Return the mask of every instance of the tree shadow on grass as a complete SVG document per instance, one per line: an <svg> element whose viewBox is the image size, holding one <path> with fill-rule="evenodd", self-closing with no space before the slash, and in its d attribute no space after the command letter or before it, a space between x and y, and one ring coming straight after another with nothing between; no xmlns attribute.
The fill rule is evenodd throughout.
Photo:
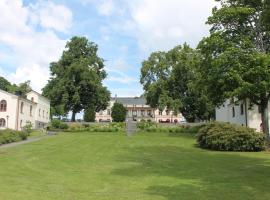
<svg viewBox="0 0 270 200"><path fill-rule="evenodd" d="M129 153L121 156L118 161L124 163L133 163L132 167L117 169L112 172L114 175L131 177L136 178L153 176L159 178L166 177L173 178L173 184L159 183L149 186L144 192L153 195L162 196L169 200L188 199L270 199L270 159L266 159L254 157L257 154L247 156L245 153L234 153L214 152L192 148L187 148L176 146L171 146L150 146L134 147L127 150Z"/></svg>

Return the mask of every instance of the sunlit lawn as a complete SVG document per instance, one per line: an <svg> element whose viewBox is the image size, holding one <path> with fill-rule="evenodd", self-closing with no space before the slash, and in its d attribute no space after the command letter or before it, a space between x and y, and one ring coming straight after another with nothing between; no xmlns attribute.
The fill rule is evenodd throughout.
<svg viewBox="0 0 270 200"><path fill-rule="evenodd" d="M195 146L195 138L187 136L171 136L159 133L141 134L131 137L127 137L122 133L71 133L48 137L40 141L6 149L0 149L0 200L110 200L146 200L219 199L241 199L245 200L270 199L270 153L265 152L259 153L230 153L201 150Z"/></svg>

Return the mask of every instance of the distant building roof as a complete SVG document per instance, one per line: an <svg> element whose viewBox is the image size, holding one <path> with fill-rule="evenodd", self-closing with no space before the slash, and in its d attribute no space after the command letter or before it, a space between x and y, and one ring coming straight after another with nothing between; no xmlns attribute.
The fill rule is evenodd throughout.
<svg viewBox="0 0 270 200"><path fill-rule="evenodd" d="M116 101L123 104L124 105L146 105L147 102L145 98L143 97L115 97L111 98L111 100Z"/></svg>

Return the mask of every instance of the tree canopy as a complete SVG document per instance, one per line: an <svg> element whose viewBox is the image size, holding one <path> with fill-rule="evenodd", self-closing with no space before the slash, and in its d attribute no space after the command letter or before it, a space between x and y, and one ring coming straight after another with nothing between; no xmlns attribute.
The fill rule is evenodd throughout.
<svg viewBox="0 0 270 200"><path fill-rule="evenodd" d="M211 118L214 113L214 108L213 106L205 94L203 90L197 90L195 86L195 80L200 76L196 72L196 68L200 61L200 54L186 44L178 46L167 52L153 52L148 59L142 63L141 74L141 82L145 91L145 96L149 104L153 107L163 110L166 108L174 111L176 115L180 111L189 122L193 122L196 120L206 120Z"/></svg>
<svg viewBox="0 0 270 200"><path fill-rule="evenodd" d="M127 110L122 103L115 102L113 106L111 111L111 115L113 120L113 122L124 122L126 118Z"/></svg>
<svg viewBox="0 0 270 200"><path fill-rule="evenodd" d="M211 15L207 22L211 27L210 36L202 40L198 47L203 57L200 67L200 72L204 78L200 82L206 89L208 94L216 105L221 105L226 99L230 98L236 100L240 100L249 99L251 106L255 104L261 108L262 112L262 119L264 132L269 136L268 113L268 103L270 95L270 57L269 53L270 49L269 0L216 0L221 3L221 7L213 9L212 17Z"/></svg>
<svg viewBox="0 0 270 200"><path fill-rule="evenodd" d="M84 37L74 37L69 41L68 41L61 57L57 62L52 62L50 65L51 77L47 85L43 89L43 94L51 99L52 111L55 115L64 115L71 111L72 113L72 121L75 121L76 114L90 106L93 106L96 111L106 108L110 97L110 92L102 85L102 81L106 78L106 74L104 67L103 59L97 55L98 47L95 43L89 41Z"/></svg>
<svg viewBox="0 0 270 200"><path fill-rule="evenodd" d="M29 92L32 90L30 85L30 81L28 81L18 84L18 85L10 83L8 80L3 77L0 77L0 89L11 93L19 92L24 96Z"/></svg>

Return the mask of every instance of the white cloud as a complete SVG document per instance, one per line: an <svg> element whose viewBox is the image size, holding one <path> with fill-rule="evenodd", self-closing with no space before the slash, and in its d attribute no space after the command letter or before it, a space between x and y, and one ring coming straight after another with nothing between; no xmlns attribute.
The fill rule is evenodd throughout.
<svg viewBox="0 0 270 200"><path fill-rule="evenodd" d="M137 0L133 1L129 1L128 4L130 11L131 20L127 20L127 24L133 23L129 26L137 39L142 50L148 53L154 50L166 50L186 41L194 47L202 37L208 34L208 28L205 24L208 16L210 16L212 7L216 5L214 0L205 0L201 1L195 0Z"/></svg>
<svg viewBox="0 0 270 200"><path fill-rule="evenodd" d="M101 3L97 5L98 13L102 15L108 16L112 14L114 12L114 8L115 9L113 0L105 0L101 1Z"/></svg>
<svg viewBox="0 0 270 200"><path fill-rule="evenodd" d="M72 12L66 7L62 5L57 5L52 2L48 1L40 1L36 4L31 4L31 9L33 13L37 16L33 16L31 17L35 19L33 20L38 20L40 21L40 25L44 28L51 29L53 29L57 31L67 32L70 27L71 27L72 23Z"/></svg>
<svg viewBox="0 0 270 200"><path fill-rule="evenodd" d="M0 42L12 50L13 58L16 69L13 73L6 74L8 79L13 82L18 83L28 80L31 80L32 88L38 91L43 87L44 87L49 77L49 63L58 60L64 48L66 41L59 38L53 30L64 31L68 30L71 19L70 20L70 15L67 15L67 20L62 12L58 16L54 9L61 11L67 11L68 9L48 1L43 2L39 1L36 5L31 5L27 7L22 5L22 0L2 0L0 3L1 16L0 21ZM42 26L43 30L36 30L38 25ZM62 22L64 23L60 26L57 25ZM51 15L50 17L46 17L46 15ZM45 9L46 12L42 13Z"/></svg>
<svg viewBox="0 0 270 200"><path fill-rule="evenodd" d="M108 79L107 77L106 82L117 82L123 84L130 84L135 82L139 82L138 81L136 78L128 76L128 75L120 70L114 69L110 69L106 68L106 71L109 72Z"/></svg>

